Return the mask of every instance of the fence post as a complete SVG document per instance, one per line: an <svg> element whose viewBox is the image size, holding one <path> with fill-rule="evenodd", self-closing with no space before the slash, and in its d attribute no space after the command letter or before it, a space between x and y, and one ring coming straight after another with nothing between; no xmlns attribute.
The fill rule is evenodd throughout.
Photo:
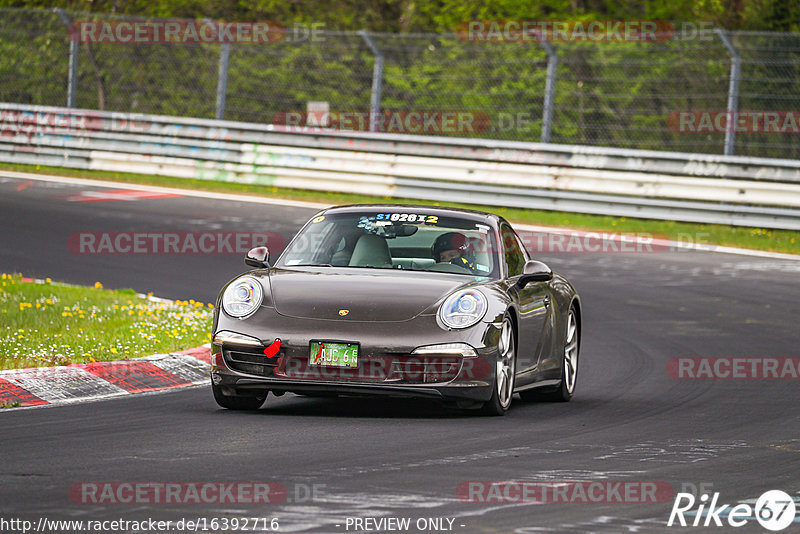
<svg viewBox="0 0 800 534"><path fill-rule="evenodd" d="M227 84L230 49L230 42L223 42L220 47L220 52L217 89L216 102L215 118L219 120L223 120L225 115Z"/></svg>
<svg viewBox="0 0 800 534"><path fill-rule="evenodd" d="M55 8L55 11L63 24L67 27L68 35L70 41L69 52L68 75L67 98L67 108L76 108L77 75L78 73L78 62L79 44L77 36L73 36L70 31L70 27L72 22L68 14L62 8Z"/></svg>
<svg viewBox="0 0 800 534"><path fill-rule="evenodd" d="M721 29L715 29L715 31L728 51L731 56L731 65L729 87L727 109L728 118L725 138L724 155L734 155L735 133L735 127L737 123L739 88L741 65L741 55L725 31Z"/></svg>
<svg viewBox="0 0 800 534"><path fill-rule="evenodd" d="M370 132L377 131L381 102L382 83L383 73L384 57L381 51L377 46L369 35L365 30L358 31L374 55L374 63L371 92L370 113Z"/></svg>
<svg viewBox="0 0 800 534"><path fill-rule="evenodd" d="M542 38L541 42L547 54L547 69L545 91L543 107L543 119L541 135L541 143L549 143L551 136L555 89L558 60L558 56L555 48L547 41Z"/></svg>

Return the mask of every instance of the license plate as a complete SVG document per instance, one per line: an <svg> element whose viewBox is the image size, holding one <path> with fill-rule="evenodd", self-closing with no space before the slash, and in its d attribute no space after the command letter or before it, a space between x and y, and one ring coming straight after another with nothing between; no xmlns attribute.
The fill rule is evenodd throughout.
<svg viewBox="0 0 800 534"><path fill-rule="evenodd" d="M321 341L312 341L310 344L309 365L318 365L338 367L358 367L357 361L359 349L359 345L354 343L336 343Z"/></svg>

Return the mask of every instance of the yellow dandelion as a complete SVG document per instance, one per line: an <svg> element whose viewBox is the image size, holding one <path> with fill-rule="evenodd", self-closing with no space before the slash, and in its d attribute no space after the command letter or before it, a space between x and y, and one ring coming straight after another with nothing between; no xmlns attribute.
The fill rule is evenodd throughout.
<svg viewBox="0 0 800 534"><path fill-rule="evenodd" d="M98 289L102 289L103 287L102 283L101 283L98 281L96 281L94 285L94 288Z"/></svg>

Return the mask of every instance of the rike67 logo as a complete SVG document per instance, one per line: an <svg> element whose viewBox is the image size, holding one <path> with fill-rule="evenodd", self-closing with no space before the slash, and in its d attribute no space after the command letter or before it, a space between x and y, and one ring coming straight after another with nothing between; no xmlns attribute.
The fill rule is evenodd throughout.
<svg viewBox="0 0 800 534"><path fill-rule="evenodd" d="M739 503L735 505L727 504L718 504L720 493L715 491L709 503L709 494L703 494L698 500L692 493L677 493L667 525L702 527L718 526L740 527L755 519L763 528L772 531L781 531L793 523L796 513L796 504L791 496L780 490L771 490L762 494L754 503L749 502Z"/></svg>

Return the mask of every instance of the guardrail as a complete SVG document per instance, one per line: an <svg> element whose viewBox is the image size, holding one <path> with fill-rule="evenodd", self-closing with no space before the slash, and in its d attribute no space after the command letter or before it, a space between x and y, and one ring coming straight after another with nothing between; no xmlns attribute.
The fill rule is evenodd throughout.
<svg viewBox="0 0 800 534"><path fill-rule="evenodd" d="M269 185L276 187L358 193L385 197L419 199L633 217L800 230L800 161L486 140L348 132L222 121L0 103L0 161Z"/></svg>

